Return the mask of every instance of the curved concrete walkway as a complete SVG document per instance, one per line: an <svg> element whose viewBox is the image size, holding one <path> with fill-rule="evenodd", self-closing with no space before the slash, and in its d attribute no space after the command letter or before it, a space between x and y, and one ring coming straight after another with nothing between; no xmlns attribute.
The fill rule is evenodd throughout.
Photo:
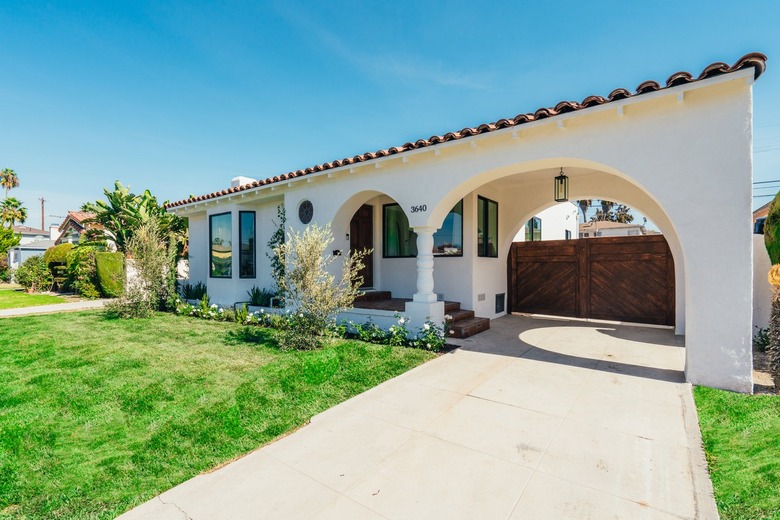
<svg viewBox="0 0 780 520"><path fill-rule="evenodd" d="M624 519L718 518L701 448L690 385L683 383L684 348L670 330L546 320L509 316L493 321L491 330L464 342L464 346L314 417L308 426L211 473L195 477L119 517L123 519L406 519Z"/></svg>
<svg viewBox="0 0 780 520"><path fill-rule="evenodd" d="M99 299L97 300L88 300L55 304L44 305L0 310L0 318L22 316L68 312L98 308L102 308L110 299Z"/></svg>

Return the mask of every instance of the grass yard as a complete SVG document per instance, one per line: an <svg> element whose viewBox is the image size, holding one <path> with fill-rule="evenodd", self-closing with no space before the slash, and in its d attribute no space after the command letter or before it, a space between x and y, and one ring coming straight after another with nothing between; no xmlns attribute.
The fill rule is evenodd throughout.
<svg viewBox="0 0 780 520"><path fill-rule="evenodd" d="M719 512L723 520L738 520L780 519L780 395L746 395L697 386L694 391L706 454Z"/></svg>
<svg viewBox="0 0 780 520"><path fill-rule="evenodd" d="M308 352L281 352L273 346L272 331L161 314L149 320L116 320L96 311L0 320L0 518L110 518L189 478L250 451L306 423L311 416L434 357L432 352L338 340L323 350Z"/></svg>
<svg viewBox="0 0 780 520"><path fill-rule="evenodd" d="M63 298L55 295L37 294L29 294L22 290L16 290L15 287L7 284L2 284L0 287L0 309L19 308L50 304L63 303L67 301Z"/></svg>

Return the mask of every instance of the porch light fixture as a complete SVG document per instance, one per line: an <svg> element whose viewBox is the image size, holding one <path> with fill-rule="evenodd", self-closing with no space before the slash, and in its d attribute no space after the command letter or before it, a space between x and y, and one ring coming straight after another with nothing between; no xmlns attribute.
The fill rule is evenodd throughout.
<svg viewBox="0 0 780 520"><path fill-rule="evenodd" d="M564 173L561 166L560 173L554 180L554 200L557 202L564 202L568 201L568 177Z"/></svg>

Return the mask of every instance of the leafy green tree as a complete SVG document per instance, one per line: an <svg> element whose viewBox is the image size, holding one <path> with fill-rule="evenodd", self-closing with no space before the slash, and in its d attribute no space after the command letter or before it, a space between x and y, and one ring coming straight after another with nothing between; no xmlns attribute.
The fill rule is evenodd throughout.
<svg viewBox="0 0 780 520"><path fill-rule="evenodd" d="M17 234L10 228L0 226L0 256L5 256L9 250L19 244L21 238L21 234Z"/></svg>
<svg viewBox="0 0 780 520"><path fill-rule="evenodd" d="M0 184L5 190L5 197L7 200L9 190L19 186L19 182L17 174L12 169L6 168L0 171Z"/></svg>
<svg viewBox="0 0 780 520"><path fill-rule="evenodd" d="M128 252L128 245L134 234L140 227L154 219L161 235L166 237L172 236L180 255L183 252L187 238L187 223L185 219L165 211L164 206L167 201L161 204L157 200L147 189L140 196L132 193L129 186L125 187L119 181L115 181L114 190L104 189L105 201L101 200L91 203L84 204L81 209L96 214L93 218L88 219L84 222L100 224L104 230L98 232L107 234L109 238L115 242L118 252ZM87 237L94 239L95 230L90 230Z"/></svg>
<svg viewBox="0 0 780 520"><path fill-rule="evenodd" d="M27 217L27 209L24 207L22 202L15 198L11 197L8 197L0 203L0 220L4 224L9 224L9 227L13 227L17 222L21 224L25 222Z"/></svg>
<svg viewBox="0 0 780 520"><path fill-rule="evenodd" d="M595 215L591 217L590 221L603 221L624 223L627 224L633 222L634 216L631 212L631 208L623 204L619 204L611 201L601 200L601 208L597 210Z"/></svg>

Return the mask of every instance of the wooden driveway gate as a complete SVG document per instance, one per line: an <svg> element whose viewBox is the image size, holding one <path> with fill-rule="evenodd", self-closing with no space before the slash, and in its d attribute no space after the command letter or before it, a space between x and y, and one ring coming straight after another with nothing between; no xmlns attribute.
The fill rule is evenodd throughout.
<svg viewBox="0 0 780 520"><path fill-rule="evenodd" d="M513 243L509 254L508 269L509 309L514 312L532 313L666 325L675 325L675 287L673 258L663 235L644 235L625 237L603 237L588 239Z"/></svg>

